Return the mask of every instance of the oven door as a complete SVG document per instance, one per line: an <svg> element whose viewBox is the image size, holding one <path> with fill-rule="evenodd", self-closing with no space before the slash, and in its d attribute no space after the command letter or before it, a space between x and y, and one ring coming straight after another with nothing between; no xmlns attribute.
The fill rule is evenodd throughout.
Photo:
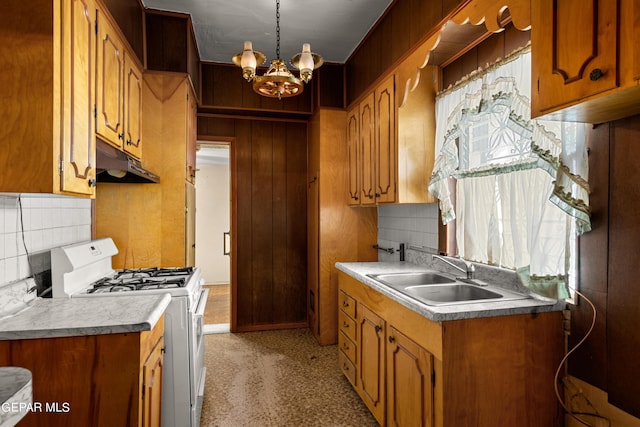
<svg viewBox="0 0 640 427"><path fill-rule="evenodd" d="M198 426L201 412L206 372L204 365L204 336L203 331L204 317L209 289L202 289L199 298L194 306L195 310L191 314L191 326L189 330L190 337L189 342L191 349L190 355L191 380L192 426Z"/></svg>

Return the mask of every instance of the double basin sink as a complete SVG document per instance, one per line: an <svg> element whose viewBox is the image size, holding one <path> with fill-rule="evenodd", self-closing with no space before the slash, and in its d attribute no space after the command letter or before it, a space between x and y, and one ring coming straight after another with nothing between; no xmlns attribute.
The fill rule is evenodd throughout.
<svg viewBox="0 0 640 427"><path fill-rule="evenodd" d="M435 306L469 303L506 301L529 298L527 296L488 285L484 282L472 279L454 279L435 272L416 272L414 273L398 273L368 274L369 277L425 304Z"/></svg>

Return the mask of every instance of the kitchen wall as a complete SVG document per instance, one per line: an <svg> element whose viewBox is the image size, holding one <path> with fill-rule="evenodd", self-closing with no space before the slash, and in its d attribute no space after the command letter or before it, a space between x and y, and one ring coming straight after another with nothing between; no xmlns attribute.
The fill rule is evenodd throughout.
<svg viewBox="0 0 640 427"><path fill-rule="evenodd" d="M399 243L405 243L407 249L409 245L429 248L436 252L438 247L438 203L429 204L406 204L382 206L378 206L378 243L379 247L399 249ZM399 253L389 254L379 250L378 257L379 261L399 261Z"/></svg>
<svg viewBox="0 0 640 427"><path fill-rule="evenodd" d="M0 286L32 275L27 255L37 254L31 261L33 268L40 270L47 267L46 262L50 263L49 257L37 257L38 254L46 253L51 248L91 239L91 201L87 199L59 196L35 194L7 195L0 195Z"/></svg>
<svg viewBox="0 0 640 427"><path fill-rule="evenodd" d="M230 200L229 165L197 164L196 195L196 265L201 268L202 276L205 280L205 284L230 284L230 257L223 254L223 232L230 232Z"/></svg>

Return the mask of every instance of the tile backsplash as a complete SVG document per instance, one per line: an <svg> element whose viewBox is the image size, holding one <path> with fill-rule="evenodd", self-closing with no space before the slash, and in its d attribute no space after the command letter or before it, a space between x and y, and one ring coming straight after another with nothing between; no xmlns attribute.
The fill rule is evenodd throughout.
<svg viewBox="0 0 640 427"><path fill-rule="evenodd" d="M0 194L0 287L4 284L28 277L33 274L27 254L31 255L48 252L51 248L91 239L91 200L71 197L37 194Z"/></svg>
<svg viewBox="0 0 640 427"><path fill-rule="evenodd" d="M406 204L382 206L378 206L378 243L379 247L399 249L399 243L404 243L406 247L410 245L434 249L432 250L437 254L438 240L438 203L429 204ZM392 255L379 250L378 255L378 261L399 261L399 255L397 251Z"/></svg>

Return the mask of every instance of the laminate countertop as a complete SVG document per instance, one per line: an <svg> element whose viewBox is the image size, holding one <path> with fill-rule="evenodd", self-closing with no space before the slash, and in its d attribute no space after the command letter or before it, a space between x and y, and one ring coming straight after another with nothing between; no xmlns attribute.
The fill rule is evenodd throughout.
<svg viewBox="0 0 640 427"><path fill-rule="evenodd" d="M32 402L32 376L30 371L24 368L16 367L0 367L0 426L13 426L26 415Z"/></svg>
<svg viewBox="0 0 640 427"><path fill-rule="evenodd" d="M430 268L409 262L350 262L346 263L338 262L336 268L359 281L410 309L434 321L445 321L485 317L492 317L519 314L532 314L550 311L561 311L564 307L564 301L538 296L530 292L526 294L527 298L502 301L498 300L483 302L462 302L454 304L434 306L423 303L369 276L371 274L382 274L420 272L435 272L439 274L447 274ZM528 292L524 288L521 292Z"/></svg>
<svg viewBox="0 0 640 427"><path fill-rule="evenodd" d="M169 293L138 296L104 296L85 298L81 297L65 299L51 298L37 298L29 302L26 308L15 314L3 318L0 324L0 340L12 340L108 334L147 331L152 329L161 317L171 300Z"/></svg>

